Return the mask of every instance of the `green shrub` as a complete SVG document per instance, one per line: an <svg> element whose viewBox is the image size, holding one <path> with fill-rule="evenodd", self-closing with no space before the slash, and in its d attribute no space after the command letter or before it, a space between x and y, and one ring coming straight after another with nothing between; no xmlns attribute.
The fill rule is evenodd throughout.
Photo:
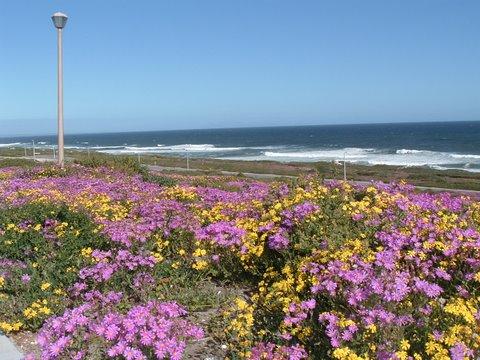
<svg viewBox="0 0 480 360"><path fill-rule="evenodd" d="M145 166L141 165L135 158L126 156L107 156L98 154L94 154L94 155L87 157L80 158L75 160L75 163L79 164L83 166L94 168L99 167L108 167L125 172L129 174L135 174L146 175L148 171Z"/></svg>
<svg viewBox="0 0 480 360"><path fill-rule="evenodd" d="M85 214L70 211L67 207L44 204L31 204L16 208L8 208L0 210L0 272L3 284L0 288L0 316L7 321L17 321L22 318L23 328L34 330L40 326L46 318L55 313L59 313L69 305L67 301L67 290L78 278L78 270L85 265L86 260L82 253L82 249L93 247L97 249L105 248L107 244L106 239L98 233L98 229Z"/></svg>
<svg viewBox="0 0 480 360"><path fill-rule="evenodd" d="M17 158L7 158L5 159L1 159L0 162L0 168L7 167L20 167L29 168L35 166L35 161L29 159Z"/></svg>
<svg viewBox="0 0 480 360"><path fill-rule="evenodd" d="M160 175L146 172L147 173L142 176L143 180L143 181L156 184L160 186L171 187L177 185L177 181L170 177Z"/></svg>

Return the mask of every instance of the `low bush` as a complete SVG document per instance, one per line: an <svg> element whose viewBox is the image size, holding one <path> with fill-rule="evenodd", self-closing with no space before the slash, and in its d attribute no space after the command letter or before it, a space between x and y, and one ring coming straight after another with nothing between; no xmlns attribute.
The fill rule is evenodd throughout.
<svg viewBox="0 0 480 360"><path fill-rule="evenodd" d="M22 167L27 168L32 167L36 165L36 162L32 160L20 158L6 158L4 159L0 159L0 168L11 167Z"/></svg>
<svg viewBox="0 0 480 360"><path fill-rule="evenodd" d="M130 174L134 174L147 175L147 171L145 166L141 165L136 158L128 156L104 156L100 154L92 154L94 155L86 156L84 155L75 159L74 163L87 167L94 168L103 167L107 167L124 172Z"/></svg>
<svg viewBox="0 0 480 360"><path fill-rule="evenodd" d="M177 181L171 177L161 175L154 173L146 172L148 173L143 174L142 179L147 182L156 184L160 186L171 187L177 185Z"/></svg>
<svg viewBox="0 0 480 360"><path fill-rule="evenodd" d="M44 320L54 314L62 312L69 304L68 290L78 279L78 270L87 264L81 252L92 247L102 249L107 246L107 239L98 233L97 227L85 214L71 211L65 206L58 206L47 204L32 203L18 208L0 209L0 252L1 292L0 311L2 318L1 329L8 331L11 327L34 330L41 326Z"/></svg>

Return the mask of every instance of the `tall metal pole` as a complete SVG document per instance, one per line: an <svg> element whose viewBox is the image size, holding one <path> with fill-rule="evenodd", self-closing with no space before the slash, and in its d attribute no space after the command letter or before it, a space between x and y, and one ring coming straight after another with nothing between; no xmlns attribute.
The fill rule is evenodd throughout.
<svg viewBox="0 0 480 360"><path fill-rule="evenodd" d="M58 80L58 163L61 168L65 167L64 166L64 130L63 107L63 59L62 36L62 28L57 28L58 38L58 74L57 72Z"/></svg>
<svg viewBox="0 0 480 360"><path fill-rule="evenodd" d="M58 88L58 115L57 113L58 121L58 163L63 169L64 165L64 132L63 109L63 52L62 45L63 47L62 38L63 28L65 27L68 17L64 14L60 12L53 13L52 20L54 25L57 30L58 64L57 72Z"/></svg>

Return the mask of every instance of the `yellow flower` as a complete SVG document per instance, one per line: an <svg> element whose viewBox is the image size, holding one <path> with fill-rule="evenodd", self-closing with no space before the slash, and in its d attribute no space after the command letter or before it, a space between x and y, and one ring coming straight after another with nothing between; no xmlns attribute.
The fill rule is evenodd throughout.
<svg viewBox="0 0 480 360"><path fill-rule="evenodd" d="M410 345L409 341L404 339L404 340L401 341L400 346L401 350L406 351L410 349Z"/></svg>
<svg viewBox="0 0 480 360"><path fill-rule="evenodd" d="M460 298L456 298L447 303L444 309L446 313L449 313L463 318L467 323L474 324L476 323L475 314L478 312L472 300L467 300Z"/></svg>
<svg viewBox="0 0 480 360"><path fill-rule="evenodd" d="M333 351L333 356L335 359L344 360L364 360L364 358L356 354L351 350L347 347L341 347L343 348L338 348Z"/></svg>
<svg viewBox="0 0 480 360"><path fill-rule="evenodd" d="M43 306L45 307L42 307L38 310L42 313L46 315L50 315L51 313L51 309L47 307Z"/></svg>
<svg viewBox="0 0 480 360"><path fill-rule="evenodd" d="M24 316L28 319L31 319L37 316L37 311L29 307L23 311Z"/></svg>
<svg viewBox="0 0 480 360"><path fill-rule="evenodd" d="M154 257L157 263L159 263L163 261L164 259L164 257L158 252L152 252L152 254Z"/></svg>
<svg viewBox="0 0 480 360"><path fill-rule="evenodd" d="M202 270L208 267L208 262L204 260L198 260L192 265L192 269L193 268L197 270Z"/></svg>
<svg viewBox="0 0 480 360"><path fill-rule="evenodd" d="M207 253L208 252L204 249L198 248L194 251L193 256L198 257L205 256Z"/></svg>
<svg viewBox="0 0 480 360"><path fill-rule="evenodd" d="M42 291L45 291L51 287L51 284L47 282L46 283L42 283L41 288Z"/></svg>
<svg viewBox="0 0 480 360"><path fill-rule="evenodd" d="M371 324L367 326L367 330L369 331L373 334L375 334L377 331L377 325L373 324Z"/></svg>
<svg viewBox="0 0 480 360"><path fill-rule="evenodd" d="M0 330L6 333L9 333L13 331L19 331L19 330L23 324L22 322L9 323L7 322L0 322Z"/></svg>
<svg viewBox="0 0 480 360"><path fill-rule="evenodd" d="M90 257L93 251L91 247L89 247L81 249L81 254L82 256L87 258Z"/></svg>

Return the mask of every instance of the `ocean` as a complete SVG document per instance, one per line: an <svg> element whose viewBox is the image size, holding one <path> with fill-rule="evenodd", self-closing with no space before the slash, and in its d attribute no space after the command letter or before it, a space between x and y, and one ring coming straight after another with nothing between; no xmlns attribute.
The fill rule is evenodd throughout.
<svg viewBox="0 0 480 360"><path fill-rule="evenodd" d="M287 162L344 161L368 165L382 164L400 166L426 166L438 169L460 169L476 172L480 171L480 122L407 123L274 127L216 129L138 132L65 135L66 148L77 149L89 149L110 154L157 154L169 156L186 156L211 158L245 160L268 160ZM56 136L32 136L28 137L8 137L0 138L0 147L31 147L33 139L38 147L50 148L56 141Z"/></svg>

